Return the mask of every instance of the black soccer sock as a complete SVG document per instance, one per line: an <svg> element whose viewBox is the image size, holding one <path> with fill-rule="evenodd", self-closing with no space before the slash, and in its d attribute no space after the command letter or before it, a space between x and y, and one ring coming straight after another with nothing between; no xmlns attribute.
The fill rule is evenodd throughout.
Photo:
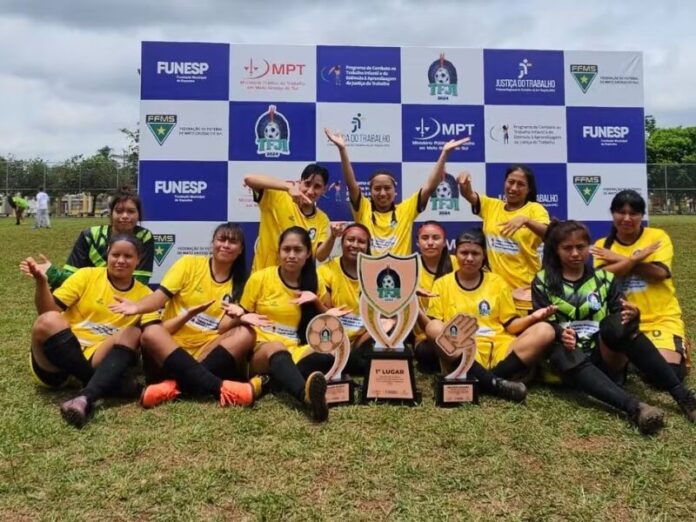
<svg viewBox="0 0 696 522"><path fill-rule="evenodd" d="M508 379L527 370L527 367L514 351L511 351L506 357L506 358L496 365L492 370L493 375L500 378Z"/></svg>
<svg viewBox="0 0 696 522"><path fill-rule="evenodd" d="M417 344L414 351L414 357L418 364L419 369L424 373L432 374L440 371L439 357L435 346L431 341L425 340Z"/></svg>
<svg viewBox="0 0 696 522"><path fill-rule="evenodd" d="M118 385L122 376L136 356L134 351L123 345L115 344L96 369L92 377L85 388L81 391L81 395L85 395L92 403L105 395Z"/></svg>
<svg viewBox="0 0 696 522"><path fill-rule="evenodd" d="M192 394L207 394L219 398L222 380L215 376L205 367L193 358L187 351L182 348L178 347L166 358L163 364L165 371L174 376L182 391Z"/></svg>
<svg viewBox="0 0 696 522"><path fill-rule="evenodd" d="M200 363L214 375L219 378L225 380L236 380L237 374L237 363L233 355L226 349L222 346L217 346L210 351Z"/></svg>
<svg viewBox="0 0 696 522"><path fill-rule="evenodd" d="M88 383L94 372L89 361L84 356L80 343L72 331L68 327L48 338L43 345L43 350L45 355L49 362L61 370L79 379L84 386Z"/></svg>
<svg viewBox="0 0 696 522"><path fill-rule="evenodd" d="M488 393L494 394L496 393L495 382L496 377L488 370L484 368L481 364L476 361L475 360L468 373L478 380L481 391Z"/></svg>
<svg viewBox="0 0 696 522"><path fill-rule="evenodd" d="M686 368L686 364L684 360L683 355L681 362L677 364L673 363L668 363L681 383L685 378L687 373Z"/></svg>
<svg viewBox="0 0 696 522"><path fill-rule="evenodd" d="M366 374L369 362L368 354L369 354L373 347L374 341L370 339L364 342L351 350L348 361L345 368L346 373L352 376L363 376Z"/></svg>
<svg viewBox="0 0 696 522"><path fill-rule="evenodd" d="M675 374L673 370L649 339L644 334L640 333L630 341L630 347L623 352L634 365L653 383L661 389L670 391L674 388L679 386L681 382Z"/></svg>
<svg viewBox="0 0 696 522"><path fill-rule="evenodd" d="M283 389L287 391L299 400L304 402L304 396L305 380L300 371L293 361L289 352L285 351L280 351L271 355L269 362L270 373L273 379L281 385Z"/></svg>
<svg viewBox="0 0 696 522"><path fill-rule="evenodd" d="M627 413L632 414L638 409L639 402L624 390L618 386L606 375L600 370L588 361L584 361L579 365L567 371L562 374L563 380L577 389L599 400Z"/></svg>
<svg viewBox="0 0 696 522"><path fill-rule="evenodd" d="M326 353L319 353L315 352L303 357L296 365L302 375L305 379L312 373L316 371L326 374L331 368L335 360L334 356Z"/></svg>

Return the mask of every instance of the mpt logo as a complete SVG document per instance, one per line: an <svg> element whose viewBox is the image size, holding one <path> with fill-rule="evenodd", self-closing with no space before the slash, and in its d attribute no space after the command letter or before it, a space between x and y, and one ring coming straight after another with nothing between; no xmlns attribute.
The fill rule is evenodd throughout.
<svg viewBox="0 0 696 522"><path fill-rule="evenodd" d="M420 118L420 123L415 128L417 134L413 139L417 141L424 141L433 139L441 135L444 137L453 137L465 135L472 136L474 127L474 124L468 123L442 123L432 117Z"/></svg>
<svg viewBox="0 0 696 522"><path fill-rule="evenodd" d="M438 99L448 99L447 96L457 96L457 73L456 69L452 63L445 59L444 53L441 53L439 59L433 62L428 69L428 76L430 92L430 96L438 96Z"/></svg>
<svg viewBox="0 0 696 522"><path fill-rule="evenodd" d="M301 76L303 75L306 64L294 63L272 63L265 59L254 62L253 58L250 58L248 64L243 67L248 79L259 79L269 74L274 75L283 76L296 75Z"/></svg>
<svg viewBox="0 0 696 522"><path fill-rule="evenodd" d="M275 105L269 105L268 111L262 114L257 120L255 126L257 154L265 156L267 158L276 158L282 155L289 155L290 129L288 121L281 113L277 111Z"/></svg>

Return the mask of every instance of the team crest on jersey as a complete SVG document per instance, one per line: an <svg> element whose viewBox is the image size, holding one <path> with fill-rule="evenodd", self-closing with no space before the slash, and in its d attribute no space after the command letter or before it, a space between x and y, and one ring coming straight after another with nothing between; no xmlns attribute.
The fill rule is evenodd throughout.
<svg viewBox="0 0 696 522"><path fill-rule="evenodd" d="M491 312L491 308L490 304L487 300L483 300L479 302L478 307L478 311L480 316L489 316Z"/></svg>
<svg viewBox="0 0 696 522"><path fill-rule="evenodd" d="M282 155L290 155L290 127L288 121L282 113L278 112L275 105L269 105L268 111L260 115L256 122L255 127L257 154L265 156L267 158L276 158Z"/></svg>
<svg viewBox="0 0 696 522"><path fill-rule="evenodd" d="M573 77L583 93L586 93L589 89L593 81L598 74L598 65L574 64L570 64L570 73Z"/></svg>
<svg viewBox="0 0 696 522"><path fill-rule="evenodd" d="M154 259L158 266L161 266L164 261L171 250L175 243L175 234L153 234L154 244Z"/></svg>
<svg viewBox="0 0 696 522"><path fill-rule="evenodd" d="M455 178L451 175L445 172L445 177L438 185L430 198L431 204L431 210L440 212L441 215L448 215L452 211L459 211L459 192L458 185Z"/></svg>
<svg viewBox="0 0 696 522"><path fill-rule="evenodd" d="M601 184L601 176L573 176L573 183L576 189L585 203L588 206L596 194Z"/></svg>
<svg viewBox="0 0 696 522"><path fill-rule="evenodd" d="M596 292L592 292L587 296L587 300L590 310L597 311L601 309L602 305L599 294Z"/></svg>
<svg viewBox="0 0 696 522"><path fill-rule="evenodd" d="M146 124L159 144L161 147L177 124L177 114L150 114L146 116Z"/></svg>
<svg viewBox="0 0 696 522"><path fill-rule="evenodd" d="M308 234L310 238L311 241L314 241L316 237L316 228L312 227L313 228L308 229Z"/></svg>
<svg viewBox="0 0 696 522"><path fill-rule="evenodd" d="M451 96L458 96L457 89L457 73L456 69L452 63L445 59L444 53L441 53L439 59L434 61L430 66L428 70L428 76L430 92L430 96L436 96L438 100L447 100Z"/></svg>

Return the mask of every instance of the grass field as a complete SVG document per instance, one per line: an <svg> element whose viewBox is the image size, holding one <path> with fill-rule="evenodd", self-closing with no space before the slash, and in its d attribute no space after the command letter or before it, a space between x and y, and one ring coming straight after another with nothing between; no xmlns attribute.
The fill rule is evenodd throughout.
<svg viewBox="0 0 696 522"><path fill-rule="evenodd" d="M471 520L696 520L696 427L689 425L669 397L643 385L635 375L630 377L628 389L667 411L667 426L658 437L644 438L615 412L557 389L534 386L525 405L514 405L484 395L480 406L453 410L434 407L429 381L421 376L418 383L425 397L421 407L356 406L333 409L327 425L313 426L302 412L280 397L266 397L251 409L222 409L208 402L180 402L145 411L133 403L108 401L81 432L62 422L57 407L72 391L44 392L34 385L27 368L30 327L35 317L32 282L21 277L16 264L24 256L41 252L62 264L79 230L98 221L71 219L55 220L54 229L36 231L26 224L18 228L10 218L0 220L2 318L0 330L0 520L315 520L448 519ZM676 245L675 277L688 326L696 314L696 218L662 217L652 223L667 230Z"/></svg>

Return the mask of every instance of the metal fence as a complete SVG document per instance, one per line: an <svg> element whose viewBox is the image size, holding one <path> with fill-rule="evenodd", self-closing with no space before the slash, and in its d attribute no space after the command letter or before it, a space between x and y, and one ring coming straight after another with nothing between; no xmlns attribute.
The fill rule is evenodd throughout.
<svg viewBox="0 0 696 522"><path fill-rule="evenodd" d="M647 164L648 177L649 211L652 214L696 214L696 164Z"/></svg>

